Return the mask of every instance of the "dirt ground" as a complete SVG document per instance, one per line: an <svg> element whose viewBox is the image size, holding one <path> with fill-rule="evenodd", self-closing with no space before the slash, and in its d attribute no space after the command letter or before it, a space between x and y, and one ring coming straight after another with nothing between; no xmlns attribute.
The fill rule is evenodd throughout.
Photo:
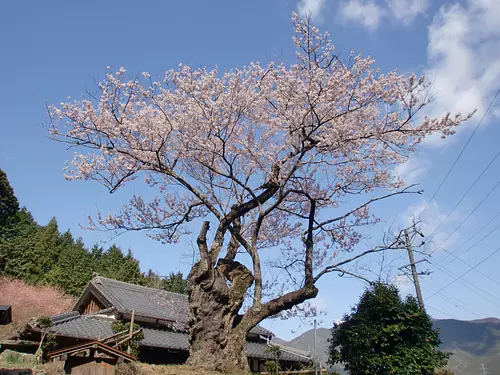
<svg viewBox="0 0 500 375"><path fill-rule="evenodd" d="M204 373L184 365L152 365L137 363L138 371L130 370L130 369L122 371L118 370L116 375L221 375L221 373L205 371ZM30 366L34 371L35 375L40 375L44 374L49 375L64 375L63 362L52 362L50 363ZM0 368L24 368L28 367L18 364L13 364L0 362Z"/></svg>

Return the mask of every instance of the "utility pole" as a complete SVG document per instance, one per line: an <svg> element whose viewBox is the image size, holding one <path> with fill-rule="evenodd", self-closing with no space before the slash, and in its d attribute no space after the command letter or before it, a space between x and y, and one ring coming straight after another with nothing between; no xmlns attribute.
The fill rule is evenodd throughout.
<svg viewBox="0 0 500 375"><path fill-rule="evenodd" d="M410 262L409 267L410 265L411 269L417 297L420 309L423 311L425 310L424 304L419 283L417 270L416 268L416 264L414 260L412 247L409 235L407 230L405 230L405 234L406 244L407 249Z"/></svg>
<svg viewBox="0 0 500 375"><path fill-rule="evenodd" d="M481 364L481 367L478 373L478 375L488 375L490 374L488 369L486 368L484 364Z"/></svg>
<svg viewBox="0 0 500 375"><path fill-rule="evenodd" d="M316 319L314 319L314 346L313 351L314 365L315 375L317 375L317 365L316 354L317 336L316 332L317 324Z"/></svg>

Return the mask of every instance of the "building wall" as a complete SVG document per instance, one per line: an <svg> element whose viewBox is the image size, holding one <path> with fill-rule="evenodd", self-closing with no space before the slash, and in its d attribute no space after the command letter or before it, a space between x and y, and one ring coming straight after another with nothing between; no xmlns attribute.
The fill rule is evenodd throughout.
<svg viewBox="0 0 500 375"><path fill-rule="evenodd" d="M90 294L88 298L84 303L82 307L82 314L85 315L94 313L103 309L104 309L104 307L97 299L93 294Z"/></svg>

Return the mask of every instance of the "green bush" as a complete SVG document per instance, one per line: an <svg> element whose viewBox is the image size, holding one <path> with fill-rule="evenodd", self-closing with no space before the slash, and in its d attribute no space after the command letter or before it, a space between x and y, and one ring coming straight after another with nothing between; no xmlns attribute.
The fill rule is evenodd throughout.
<svg viewBox="0 0 500 375"><path fill-rule="evenodd" d="M133 336L131 340L119 346L118 350L126 351L129 345L130 345L131 350L130 354L137 358L138 358L139 354L139 342L144 338L144 334L142 331L137 334ZM125 330L130 330L130 322L124 322L117 320L112 323L112 329L114 333L121 332ZM133 331L137 331L141 328L139 325L134 323L133 327Z"/></svg>

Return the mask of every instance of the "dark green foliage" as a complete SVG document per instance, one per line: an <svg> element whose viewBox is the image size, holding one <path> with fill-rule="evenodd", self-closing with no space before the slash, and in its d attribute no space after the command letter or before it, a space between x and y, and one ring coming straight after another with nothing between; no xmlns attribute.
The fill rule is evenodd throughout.
<svg viewBox="0 0 500 375"><path fill-rule="evenodd" d="M149 270L145 277L145 281L144 285L150 287L164 290L177 293L183 294L187 294L188 289L187 280L183 276L181 272L174 273L170 273L168 277L161 277L151 270Z"/></svg>
<svg viewBox="0 0 500 375"><path fill-rule="evenodd" d="M352 313L344 316L344 322L334 326L330 342L330 364L343 363L351 375L387 375L391 374L406 375L433 375L435 370L446 365L449 354L437 350L440 344L439 331L432 329L432 319L426 313L421 311L415 298L409 296L403 301L396 287L380 284L376 284L364 292L358 305L352 309Z"/></svg>
<svg viewBox="0 0 500 375"><path fill-rule="evenodd" d="M264 368L265 366L266 371L272 374L279 374L281 370L281 367L279 361L280 358L282 353L280 347L276 345L272 345L267 349L264 351L272 355L273 359L274 360L269 360L264 363Z"/></svg>
<svg viewBox="0 0 500 375"><path fill-rule="evenodd" d="M451 370L447 369L439 369L441 370L437 370L435 374L438 375L454 375L454 374Z"/></svg>
<svg viewBox="0 0 500 375"><path fill-rule="evenodd" d="M41 316L37 318L37 323L39 327L43 329L51 327L53 325L52 320L50 317L46 316Z"/></svg>
<svg viewBox="0 0 500 375"><path fill-rule="evenodd" d="M139 343L144 337L144 333L141 331L133 336L131 340L119 346L118 349L122 351L127 351L129 344L131 349L130 354L138 359L139 351ZM121 321L115 320L112 324L112 329L114 333L118 333L124 331L130 331L130 322L126 323ZM133 330L134 332L140 329L140 325L133 323Z"/></svg>
<svg viewBox="0 0 500 375"><path fill-rule="evenodd" d="M4 227L4 235L0 240L0 259L2 273L17 278L23 278L29 276L32 261L31 256L32 249L34 249L37 241L37 235L40 228L36 223L29 212L24 208L17 213L15 218L8 227Z"/></svg>
<svg viewBox="0 0 500 375"><path fill-rule="evenodd" d="M42 360L45 362L49 361L48 360L47 354L55 350L57 346L57 336L54 334L47 334L45 337L44 343L42 345L42 351L43 355L42 356Z"/></svg>
<svg viewBox="0 0 500 375"><path fill-rule="evenodd" d="M168 277L164 279L165 283L162 287L162 289L169 291L178 293L183 294L187 294L188 290L188 288L187 279L184 279L182 274L181 272L173 273L172 271Z"/></svg>
<svg viewBox="0 0 500 375"><path fill-rule="evenodd" d="M45 276L46 281L52 285L56 285L65 290L68 294L76 296L82 292L91 278L94 268L92 256L84 246L83 242L79 239L74 241L70 233L66 232L61 237L60 252L56 263L49 272Z"/></svg>
<svg viewBox="0 0 500 375"><path fill-rule="evenodd" d="M19 203L10 184L4 171L0 169L0 237L2 228L8 226L15 217L20 208Z"/></svg>
<svg viewBox="0 0 500 375"><path fill-rule="evenodd" d="M138 284L142 284L144 277L140 270L139 263L133 256L130 250L128 251L127 255L124 255L120 248L113 244L107 251L99 251L98 255L95 259L95 270L99 275L117 280Z"/></svg>
<svg viewBox="0 0 500 375"><path fill-rule="evenodd" d="M46 226L41 226L37 224L28 210L24 208L19 209L19 204L4 172L0 170L0 274L19 279L32 284L47 284L60 287L67 293L74 296L80 295L95 273L105 277L136 284L157 287L162 289L180 293L187 293L187 281L183 278L181 273L171 273L169 277L163 279L151 271L146 276L141 272L138 260L134 258L130 249L125 255L117 245L112 245L106 250L96 245L90 250L86 249L81 239L74 239L70 232L60 233L56 219L52 218Z"/></svg>

